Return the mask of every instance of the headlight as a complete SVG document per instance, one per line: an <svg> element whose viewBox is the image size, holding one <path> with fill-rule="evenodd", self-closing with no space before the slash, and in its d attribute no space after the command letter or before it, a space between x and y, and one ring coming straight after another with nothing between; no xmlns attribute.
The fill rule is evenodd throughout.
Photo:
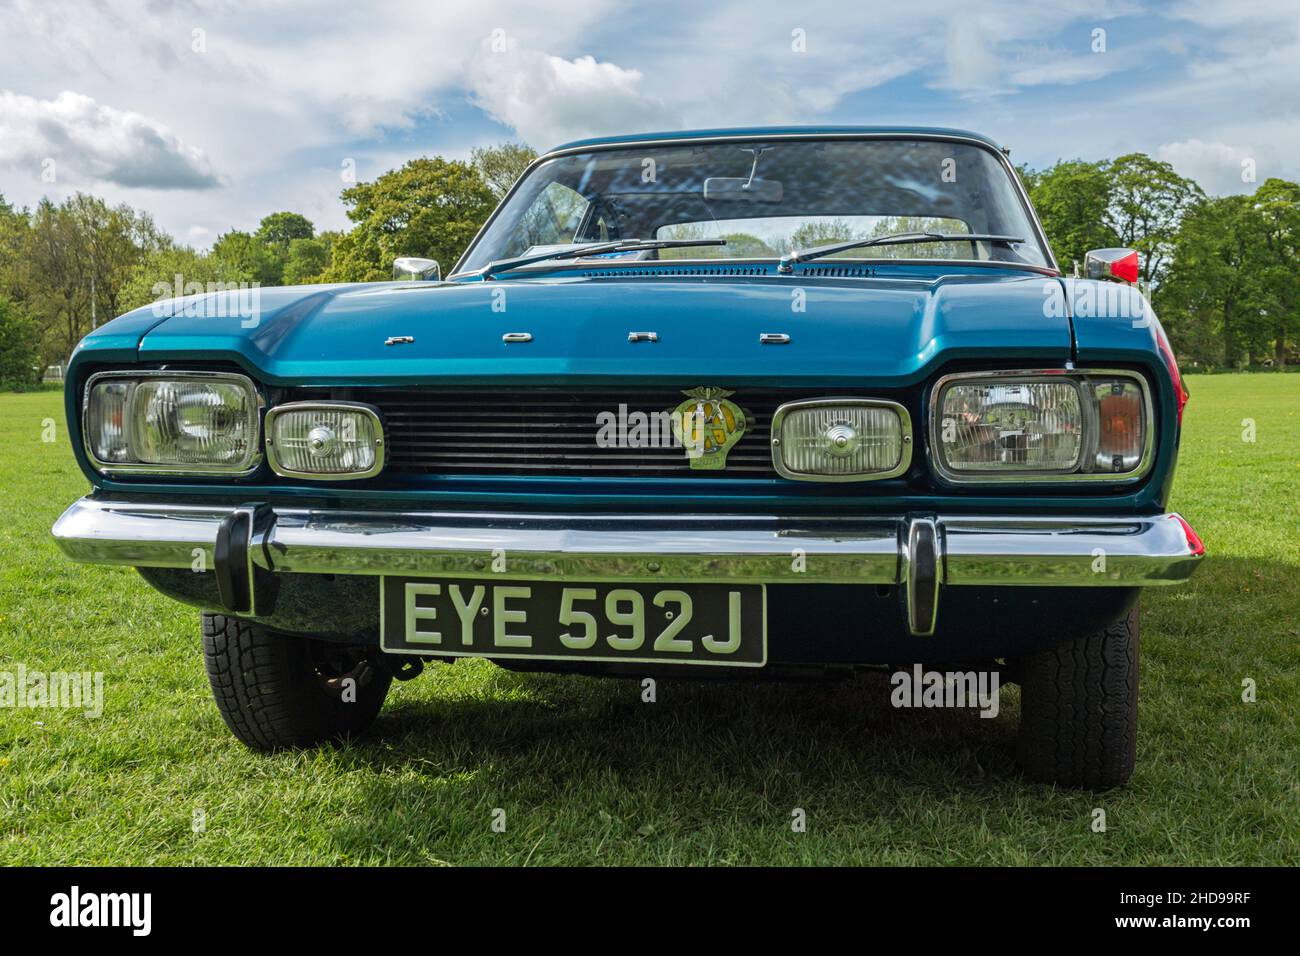
<svg viewBox="0 0 1300 956"><path fill-rule="evenodd" d="M252 381L243 375L199 372L107 372L94 375L87 383L83 411L83 438L88 455L97 469L104 473L204 474L225 475L250 473L260 461L259 434L260 399Z"/></svg>
<svg viewBox="0 0 1300 956"><path fill-rule="evenodd" d="M283 477L326 479L355 479L373 476L382 469L384 444L382 423L376 411L369 406L343 402L299 402L274 407L268 412L266 421L268 461L275 472Z"/></svg>
<svg viewBox="0 0 1300 956"><path fill-rule="evenodd" d="M866 481L894 477L905 472L910 465L912 442L910 417L904 407L896 403L880 400L830 398L793 402L780 406L773 416L771 438L773 464L778 474L786 478L817 481Z"/></svg>
<svg viewBox="0 0 1300 956"><path fill-rule="evenodd" d="M1121 480L1137 478L1149 468L1152 443L1152 410L1145 380L1130 371L1029 371L958 374L940 378L932 394L929 446L937 473L952 482Z"/></svg>

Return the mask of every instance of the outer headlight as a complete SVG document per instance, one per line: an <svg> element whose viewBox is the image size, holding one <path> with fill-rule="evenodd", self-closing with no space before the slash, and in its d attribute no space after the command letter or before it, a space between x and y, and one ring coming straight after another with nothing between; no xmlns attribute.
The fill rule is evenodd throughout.
<svg viewBox="0 0 1300 956"><path fill-rule="evenodd" d="M1153 432L1152 405L1145 380L1133 372L1106 370L1073 372L1042 370L959 374L941 378L932 392L929 446L934 466L940 476L952 482L1057 481L1131 480L1141 476L1150 466Z"/></svg>
<svg viewBox="0 0 1300 956"><path fill-rule="evenodd" d="M104 372L91 377L86 387L83 409L83 439L88 456L98 470L105 474L126 473L239 475L252 472L260 462L259 425L260 398L251 379L237 374L193 372Z"/></svg>
<svg viewBox="0 0 1300 956"><path fill-rule="evenodd" d="M912 444L910 415L903 406L890 401L847 398L828 398L793 402L780 406L774 414L771 431L772 460L777 473L786 478L815 481L867 481L894 477L905 472L910 465Z"/></svg>
<svg viewBox="0 0 1300 956"><path fill-rule="evenodd" d="M275 472L284 477L322 479L360 479L378 474L384 464L384 440L382 423L376 411L370 406L344 402L300 402L276 406L268 412L266 421L268 461Z"/></svg>

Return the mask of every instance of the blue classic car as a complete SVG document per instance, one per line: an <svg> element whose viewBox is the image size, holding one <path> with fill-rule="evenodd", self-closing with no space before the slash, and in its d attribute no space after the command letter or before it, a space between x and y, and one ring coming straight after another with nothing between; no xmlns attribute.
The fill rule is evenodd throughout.
<svg viewBox="0 0 1300 956"><path fill-rule="evenodd" d="M1135 288L1136 252L1101 249L1087 258L1087 278L1063 278L1006 153L986 137L948 129L780 128L639 135L577 142L545 154L527 170L445 278L431 259L398 259L395 282L219 291L160 302L117 318L81 342L67 372L67 411L79 464L94 488L57 521L52 535L73 560L132 566L160 592L201 609L204 656L218 706L233 733L258 750L308 745L371 725L392 682L462 656L485 657L508 669L616 675L756 678L849 674L862 667L966 666L1021 684L1020 761L1028 778L1097 789L1125 783L1135 764L1139 589L1186 580L1205 550L1187 521L1167 510L1186 393L1163 330Z"/></svg>

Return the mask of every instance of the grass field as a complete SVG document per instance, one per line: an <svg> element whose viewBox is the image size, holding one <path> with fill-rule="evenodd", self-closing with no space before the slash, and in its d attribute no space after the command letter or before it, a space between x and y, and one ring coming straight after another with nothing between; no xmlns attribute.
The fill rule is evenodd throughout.
<svg viewBox="0 0 1300 956"><path fill-rule="evenodd" d="M395 687L372 735L355 744L266 757L246 751L225 729L210 699L199 650L198 613L155 594L132 570L72 565L48 539L49 525L88 486L72 462L58 394L0 395L0 670L104 671L106 708L98 720L70 710L0 709L0 864L515 864L662 863L689 864L1283 864L1300 862L1300 495L1300 377L1258 374L1194 378L1173 505L1195 523L1211 553L1189 587L1149 591L1144 599L1141 717L1137 772L1129 788L1098 796L1024 784L1011 762L1019 699L1011 690L994 721L968 713L893 710L883 675L835 685L702 685L660 682L656 704L643 704L637 682L513 675L478 660L430 668L420 680ZM790 828L795 807L806 811L806 833ZM46 418L57 420L57 441L41 441ZM1246 677L1257 683L1257 702L1241 701ZM1106 811L1106 832L1092 832L1095 807ZM1243 441L1243 418L1255 421L1255 441ZM492 829L496 807L505 812L505 832Z"/></svg>

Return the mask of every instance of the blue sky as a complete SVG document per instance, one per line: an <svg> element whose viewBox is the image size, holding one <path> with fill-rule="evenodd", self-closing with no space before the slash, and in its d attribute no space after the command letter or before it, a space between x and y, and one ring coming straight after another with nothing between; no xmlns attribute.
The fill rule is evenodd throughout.
<svg viewBox="0 0 1300 956"><path fill-rule="evenodd" d="M518 138L542 149L581 136L663 129L775 124L885 124L958 126L988 133L1012 148L1013 160L1043 167L1060 158L1098 158L1139 150L1169 161L1212 193L1247 191L1271 175L1300 180L1300 4L1295 0L1056 2L929 0L924 3L615 2L327 3L306 0L76 3L59 0L0 0L0 195L23 206L83 189L146 209L181 240L203 247L228 228L252 228L264 213L285 208L304 213L323 229L347 225L339 195L348 168L365 180L423 153L465 158L474 146Z"/></svg>

